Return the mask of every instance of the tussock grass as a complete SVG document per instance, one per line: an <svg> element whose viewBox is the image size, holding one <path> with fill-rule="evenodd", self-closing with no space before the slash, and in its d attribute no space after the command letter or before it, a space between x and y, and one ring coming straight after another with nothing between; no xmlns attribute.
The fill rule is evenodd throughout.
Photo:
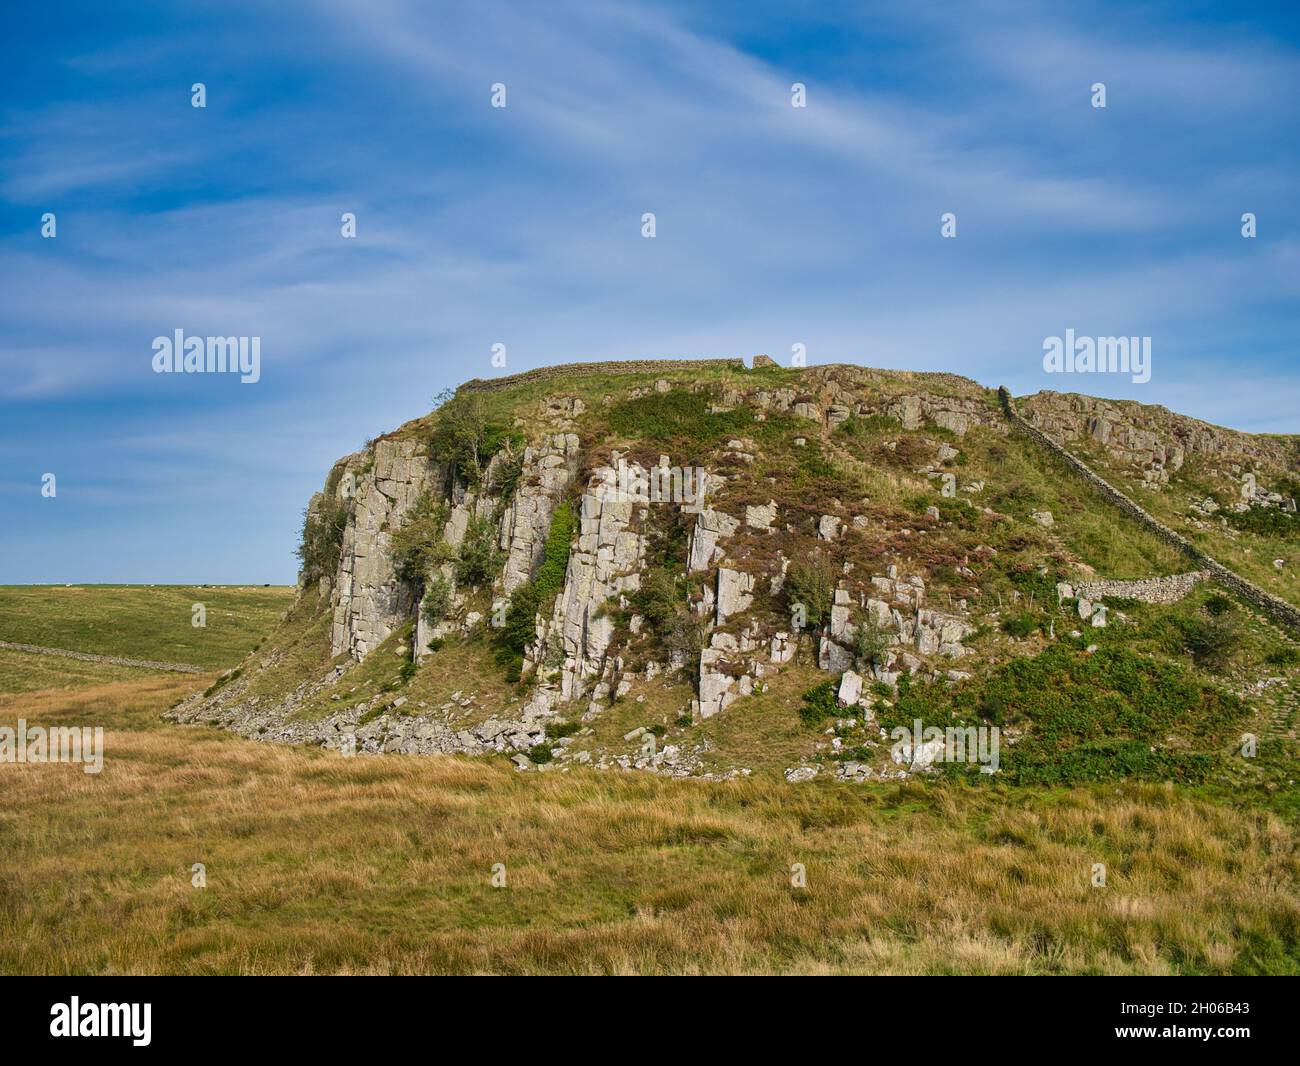
<svg viewBox="0 0 1300 1066"><path fill-rule="evenodd" d="M715 784L596 772L517 775L502 763L444 758L354 758L251 742L204 727L164 727L154 717L194 679L172 677L0 700L0 717L68 723L92 719L109 726L104 773L85 776L77 766L0 766L0 971L11 973L696 973L721 972L1030 973L1300 972L1297 830L1273 813L1241 811L1159 785L1049 790L815 783L797 787L762 779ZM797 861L807 868L808 888L790 887L790 866ZM191 887L191 864L206 863L208 888ZM507 888L490 887L492 864L506 864ZM1107 888L1089 885L1094 863L1107 865Z"/></svg>

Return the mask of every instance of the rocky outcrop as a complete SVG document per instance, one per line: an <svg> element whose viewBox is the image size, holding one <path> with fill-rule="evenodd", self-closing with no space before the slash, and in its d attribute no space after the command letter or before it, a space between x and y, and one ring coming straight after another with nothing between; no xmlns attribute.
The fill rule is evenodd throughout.
<svg viewBox="0 0 1300 1066"><path fill-rule="evenodd" d="M506 555L502 579L502 590L507 595L530 579L541 559L554 510L576 474L580 444L577 433L559 432L548 436L540 446L527 448L524 453L519 485L512 500L505 509L501 519L499 545Z"/></svg>
<svg viewBox="0 0 1300 1066"><path fill-rule="evenodd" d="M605 467L594 472L581 499L579 535L568 560L564 588L556 600L550 623L540 628L538 646L544 650L555 635L563 658L560 675L560 693L565 700L583 696L592 680L601 676L615 626L609 608L620 601L624 593L639 589L645 545L643 536L637 529L639 512L646 506L649 498L627 494L620 486L648 484L647 471L631 463L621 480L618 471Z"/></svg>
<svg viewBox="0 0 1300 1066"><path fill-rule="evenodd" d="M354 493L350 516L344 531L339 565L331 596L332 617L331 652L336 655L347 651L358 661L396 629L412 618L416 607L411 590L397 581L390 553L390 533L424 491L443 482L446 470L431 460L422 444L415 440L380 440L374 443L372 465L367 470L363 456L351 456L335 491L343 496Z"/></svg>
<svg viewBox="0 0 1300 1066"><path fill-rule="evenodd" d="M742 371L746 369L742 358L728 359L682 360L644 360L610 361L551 365L516 374L490 379L473 379L462 385L458 391L485 392L508 390L524 384L560 379L566 380L586 376L661 374L679 370L697 373L703 369L726 369Z"/></svg>
<svg viewBox="0 0 1300 1066"><path fill-rule="evenodd" d="M716 625L723 625L730 616L746 611L753 602L754 575L720 566L717 573L717 584L715 614Z"/></svg>
<svg viewBox="0 0 1300 1066"><path fill-rule="evenodd" d="M1139 471L1147 485L1158 488L1193 455L1222 459L1252 460L1273 465L1287 465L1290 459L1284 443L1236 431L1175 414L1162 406L1102 399L1090 396L1043 391L1018 402L1026 422L1064 446L1091 442L1103 450L1111 462Z"/></svg>
<svg viewBox="0 0 1300 1066"><path fill-rule="evenodd" d="M1156 519L1129 497L1097 474L1063 445L1019 415L1006 388L999 388L1000 402L1005 416L1012 425L1057 457L1121 511L1144 525L1159 538L1199 564L1216 581L1282 624L1300 630L1300 609L1249 581L1212 558L1185 538Z"/></svg>
<svg viewBox="0 0 1300 1066"><path fill-rule="evenodd" d="M705 571L726 556L720 545L721 541L735 534L740 525L739 521L722 511L706 508L698 514L689 542L687 567L690 572Z"/></svg>

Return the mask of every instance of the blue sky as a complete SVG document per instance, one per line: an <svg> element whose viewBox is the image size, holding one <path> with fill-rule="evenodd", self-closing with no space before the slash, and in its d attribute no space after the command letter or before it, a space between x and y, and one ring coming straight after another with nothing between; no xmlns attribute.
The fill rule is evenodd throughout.
<svg viewBox="0 0 1300 1066"><path fill-rule="evenodd" d="M0 582L292 582L301 509L335 458L428 409L436 392L472 376L491 376L491 345L506 344L509 372L580 359L770 354L783 362L801 342L810 360L958 372L1021 394L1046 388L1134 398L1249 431L1300 432L1300 25L1293 5L1181 4L435 4L391 1L104 5L101 0L9 9L0 67ZM262 338L262 380L153 373L151 341L174 331ZM1152 380L1043 373L1043 339L1065 332L1152 337ZM357 214L358 239L340 237L342 212ZM957 238L940 238L942 213L957 214ZM1259 236L1242 239L1240 216L1256 213ZM791 83L807 85L807 108L791 108ZM1092 83L1106 83L1107 108L1091 107ZM656 213L657 237L641 238L642 213ZM507 85L507 108L489 106L495 82ZM57 214L57 237L41 238L43 213ZM207 108L191 107L192 83L205 83ZM57 497L40 495L44 473L57 475Z"/></svg>

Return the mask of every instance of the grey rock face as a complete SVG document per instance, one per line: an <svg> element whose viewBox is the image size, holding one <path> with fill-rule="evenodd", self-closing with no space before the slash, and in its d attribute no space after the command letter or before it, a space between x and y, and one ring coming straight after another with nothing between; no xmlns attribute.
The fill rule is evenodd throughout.
<svg viewBox="0 0 1300 1066"><path fill-rule="evenodd" d="M506 595L530 579L541 559L555 507L576 473L579 445L578 434L569 432L551 434L540 447L526 449L518 488L510 505L506 507L501 519L500 548L507 553L501 587Z"/></svg>
<svg viewBox="0 0 1300 1066"><path fill-rule="evenodd" d="M716 611L716 624L722 625L728 617L748 609L753 601L754 575L720 566L717 576Z"/></svg>
<svg viewBox="0 0 1300 1066"><path fill-rule="evenodd" d="M344 532L339 567L331 599L333 614L331 649L334 655L346 651L359 660L412 617L415 607L411 594L396 579L390 557L390 531L398 527L404 515L424 491L443 480L442 466L430 461L422 445L414 440L393 441L381 440L374 444L373 467L368 473L360 473L361 457L348 468L355 484L355 502ZM345 473L340 492L350 483Z"/></svg>
<svg viewBox="0 0 1300 1066"><path fill-rule="evenodd" d="M706 570L723 558L725 553L719 546L720 541L734 535L739 527L739 521L722 511L709 508L700 511L691 535L688 553L688 569L693 572Z"/></svg>
<svg viewBox="0 0 1300 1066"><path fill-rule="evenodd" d="M614 628L614 620L603 610L607 601L639 588L645 544L643 536L634 529L634 520L649 500L626 497L619 484L637 483L635 478L618 479L617 473L607 468L594 472L581 502L579 535L568 562L564 588L557 599L547 633L559 634L564 655L559 689L566 700L582 696L591 680L600 676ZM640 484L647 481L645 469L633 466L631 473L640 475Z"/></svg>

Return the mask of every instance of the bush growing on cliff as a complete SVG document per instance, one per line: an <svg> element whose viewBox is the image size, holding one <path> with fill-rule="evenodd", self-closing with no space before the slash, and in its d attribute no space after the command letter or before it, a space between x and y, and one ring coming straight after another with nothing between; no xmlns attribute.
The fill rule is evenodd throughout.
<svg viewBox="0 0 1300 1066"><path fill-rule="evenodd" d="M578 523L577 516L571 504L566 500L555 509L550 524L542 562L535 579L538 604L546 609L552 599L563 587L571 545Z"/></svg>
<svg viewBox="0 0 1300 1066"><path fill-rule="evenodd" d="M311 584L326 576L332 577L338 568L343 536L349 514L346 500L330 496L314 513L309 510L305 510L300 547L295 551L302 562L303 576L306 583Z"/></svg>
<svg viewBox="0 0 1300 1066"><path fill-rule="evenodd" d="M398 579L409 585L419 585L433 568L448 560L453 553L443 537L449 513L446 502L436 500L426 491L416 501L407 513L401 527L390 534L390 556Z"/></svg>
<svg viewBox="0 0 1300 1066"><path fill-rule="evenodd" d="M507 668L507 680L517 681L521 675L522 655L536 637L536 617L539 611L549 611L556 596L563 587L572 537L577 527L577 517L570 503L566 501L558 506L552 516L542 561L534 580L516 588L511 596L504 623L496 637L496 659Z"/></svg>
<svg viewBox="0 0 1300 1066"><path fill-rule="evenodd" d="M438 396L437 419L430 438L430 451L433 456L447 462L450 468L466 485L477 486L489 460L505 445L522 446L523 438L518 431L491 419L483 396L479 393L454 393L447 391Z"/></svg>
<svg viewBox="0 0 1300 1066"><path fill-rule="evenodd" d="M854 636L854 645L855 663L859 668L868 669L885 664L891 644L891 631L878 623L874 617L869 615L859 619Z"/></svg>
<svg viewBox="0 0 1300 1066"><path fill-rule="evenodd" d="M451 606L453 590L452 584L443 574L435 572L427 582L421 602L421 611L426 621L431 625L436 625L444 620Z"/></svg>
<svg viewBox="0 0 1300 1066"><path fill-rule="evenodd" d="M458 549L455 565L456 579L460 584L475 587L491 582L498 564L499 554L496 542L497 528L491 519L476 516L469 520L464 537Z"/></svg>
<svg viewBox="0 0 1300 1066"><path fill-rule="evenodd" d="M829 622L835 593L836 569L825 556L813 556L808 559L792 564L786 576L784 591L787 604L792 614L802 605L805 625L812 628L819 628Z"/></svg>
<svg viewBox="0 0 1300 1066"><path fill-rule="evenodd" d="M654 568L646 574L639 589L630 596L634 611L642 616L651 633L661 638L667 637L676 621L686 606L686 597L682 588L682 578L664 568Z"/></svg>

